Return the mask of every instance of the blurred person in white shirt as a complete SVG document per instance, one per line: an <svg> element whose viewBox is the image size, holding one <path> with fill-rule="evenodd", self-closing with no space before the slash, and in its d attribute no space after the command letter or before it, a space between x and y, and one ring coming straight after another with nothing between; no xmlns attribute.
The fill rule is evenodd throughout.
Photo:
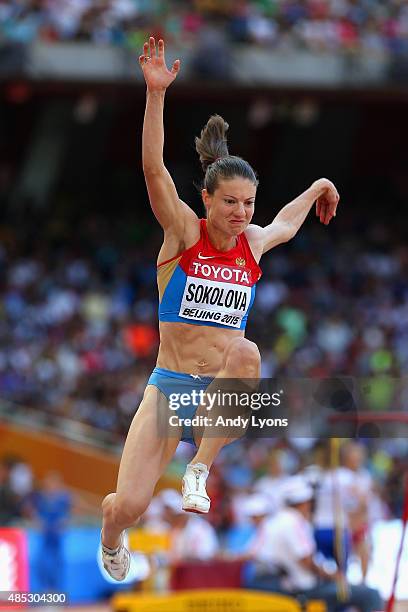
<svg viewBox="0 0 408 612"><path fill-rule="evenodd" d="M284 487L290 476L285 473L283 451L279 449L273 449L270 454L268 462L268 470L267 474L258 479L255 483L254 487L254 491L268 498L270 506L269 507L269 514L276 512L283 506L283 494Z"/></svg>
<svg viewBox="0 0 408 612"><path fill-rule="evenodd" d="M182 510L182 497L177 491L170 489L163 491L160 497L163 505L163 518L169 524L171 531L169 555L169 559L170 563L176 563L184 561L207 561L214 558L219 553L219 544L217 535L215 530L209 522L201 516L193 515Z"/></svg>
<svg viewBox="0 0 408 612"><path fill-rule="evenodd" d="M243 577L244 587L252 589L274 591L279 591L281 588L280 580L281 576L281 568L278 567L273 556L273 552L268 546L264 546L265 536L265 532L268 528L270 516L270 501L267 496L259 493L255 493L247 497L243 505L242 511L245 515L253 524L255 528L255 532L245 548L244 553L234 554L233 558L252 562L251 566L246 568L243 573Z"/></svg>
<svg viewBox="0 0 408 612"><path fill-rule="evenodd" d="M315 448L316 465L313 466L313 482L315 493L315 504L313 516L313 522L315 529L315 537L318 549L326 558L333 559L341 566L342 571L346 573L346 567L351 548L351 536L349 518L349 507L350 501L355 495L355 481L354 476L351 472L340 467L332 467L331 462L331 449L329 440L318 442ZM342 535L341 548L341 559L336 546L336 524ZM304 476L308 479L312 471L311 466L304 471Z"/></svg>
<svg viewBox="0 0 408 612"><path fill-rule="evenodd" d="M332 570L327 564L321 563L316 554L317 550L311 521L313 489L300 475L289 478L284 495L286 506L272 517L267 517L267 504L254 508L253 515L259 518L258 532L246 556L257 564L257 573L250 587L262 590L283 592L296 597L300 596L308 600L319 599L324 600L330 612L334 612L350 605L354 606L362 612L371 612L382 609L382 603L378 592L363 585L353 586L348 585L347 597L343 600L339 600L336 580L340 575L337 569ZM280 575L279 582L275 579Z"/></svg>

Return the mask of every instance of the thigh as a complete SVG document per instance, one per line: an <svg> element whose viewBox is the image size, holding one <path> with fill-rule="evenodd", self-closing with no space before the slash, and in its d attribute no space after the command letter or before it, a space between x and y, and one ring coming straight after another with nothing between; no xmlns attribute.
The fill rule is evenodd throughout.
<svg viewBox="0 0 408 612"><path fill-rule="evenodd" d="M221 439L224 446L240 439L245 436L250 421L251 411L247 403L243 402L241 398L249 396L253 390L242 380L218 376L205 388L205 393L212 397L212 400L205 405L200 405L195 414L202 419L199 424L193 427L193 435L196 446L200 446L204 439Z"/></svg>
<svg viewBox="0 0 408 612"><path fill-rule="evenodd" d="M179 442L180 437L169 437L159 431L159 418L160 410L167 410L167 399L156 386L148 385L141 403L132 421L125 444L119 468L117 491L119 495L136 489L139 495L142 487L147 494L152 495L156 484L166 466L173 456Z"/></svg>
<svg viewBox="0 0 408 612"><path fill-rule="evenodd" d="M258 390L260 377L260 359L258 347L252 342L243 337L233 338L224 350L221 370L206 389L206 393L212 395L215 401L209 411L206 406L200 406L197 411L197 416L210 418L212 425L208 427L201 425L194 428L194 437L196 444L200 445L203 438L222 438L225 445L240 439L246 434L252 413L250 395Z"/></svg>

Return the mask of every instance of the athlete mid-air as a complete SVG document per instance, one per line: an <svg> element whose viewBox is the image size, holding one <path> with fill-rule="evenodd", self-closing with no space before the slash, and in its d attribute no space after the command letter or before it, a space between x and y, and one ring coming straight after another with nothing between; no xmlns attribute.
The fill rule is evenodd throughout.
<svg viewBox="0 0 408 612"><path fill-rule="evenodd" d="M163 41L150 38L139 61L147 86L147 95L142 148L143 168L152 210L164 233L164 240L158 256L158 273L160 344L156 366L149 380L141 403L130 427L120 465L116 493L110 493L103 501L102 555L105 568L114 579L123 581L129 569L130 555L123 543L123 531L137 522L151 501L156 483L173 456L180 439L193 441L197 446L197 453L187 467L183 480L183 510L205 513L211 508L205 485L209 470L220 449L231 441L230 437L206 436L190 428L179 427L177 436L159 436L156 412L173 388L185 390L215 388L219 379L258 379L260 372L260 355L256 345L244 337L248 314L254 300L255 286L261 275L259 264L262 255L274 247L293 238L316 201L316 214L326 226L336 213L339 196L334 184L326 179L318 179L303 193L284 207L266 228L252 224L258 182L253 168L243 159L229 154L226 139L228 124L218 115L212 116L196 141L196 148L205 173L202 195L206 216L203 220L179 197L172 179L163 162L163 114L165 93L180 71L180 61L176 59L170 71L166 66ZM193 405L188 413L192 416L196 409Z"/></svg>

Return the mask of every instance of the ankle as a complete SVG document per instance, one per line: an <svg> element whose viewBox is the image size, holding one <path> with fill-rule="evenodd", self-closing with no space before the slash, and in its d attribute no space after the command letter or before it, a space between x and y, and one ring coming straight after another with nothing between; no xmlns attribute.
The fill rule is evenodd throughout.
<svg viewBox="0 0 408 612"><path fill-rule="evenodd" d="M122 534L121 534L116 538L106 538L104 532L102 528L101 535L101 543L103 548L107 551L111 553L113 553L117 552L121 545L122 539Z"/></svg>

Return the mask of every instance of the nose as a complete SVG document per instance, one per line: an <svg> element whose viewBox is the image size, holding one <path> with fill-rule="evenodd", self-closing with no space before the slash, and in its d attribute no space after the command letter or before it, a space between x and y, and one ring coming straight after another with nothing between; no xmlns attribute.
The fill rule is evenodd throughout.
<svg viewBox="0 0 408 612"><path fill-rule="evenodd" d="M236 216L242 218L240 217L245 217L245 207L243 202L237 202L237 205L234 212L235 212Z"/></svg>

